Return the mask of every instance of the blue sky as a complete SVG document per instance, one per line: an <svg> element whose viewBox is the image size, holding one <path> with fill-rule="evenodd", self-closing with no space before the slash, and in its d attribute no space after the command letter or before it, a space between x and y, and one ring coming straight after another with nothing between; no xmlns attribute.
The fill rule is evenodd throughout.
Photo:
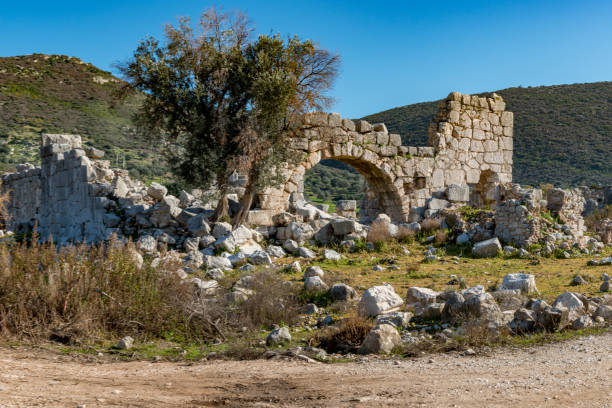
<svg viewBox="0 0 612 408"><path fill-rule="evenodd" d="M516 86L531 86L612 80L612 0L475 1L275 1L237 0L218 2L182 0L118 1L16 1L0 0L0 56L30 54L34 52L75 56L110 71L112 64L128 58L140 39L148 35L160 37L165 23L174 23L179 16L196 17L213 3L227 10L239 9L247 13L260 33L294 34L316 41L323 47L339 53L343 60L341 73L331 94L337 101L332 109L347 117L359 117L397 106L442 98L452 91L467 93L487 91Z"/></svg>

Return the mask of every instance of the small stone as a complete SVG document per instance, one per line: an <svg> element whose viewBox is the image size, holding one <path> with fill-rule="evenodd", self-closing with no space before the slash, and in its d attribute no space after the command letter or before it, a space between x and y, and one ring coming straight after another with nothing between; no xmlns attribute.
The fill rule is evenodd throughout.
<svg viewBox="0 0 612 408"><path fill-rule="evenodd" d="M127 350L131 349L134 343L134 339L133 338L129 336L125 336L125 337L119 340L116 346L119 349L123 350Z"/></svg>
<svg viewBox="0 0 612 408"><path fill-rule="evenodd" d="M270 332L266 338L266 346L272 346L284 344L291 342L292 338L287 327L282 327L281 328L275 329Z"/></svg>

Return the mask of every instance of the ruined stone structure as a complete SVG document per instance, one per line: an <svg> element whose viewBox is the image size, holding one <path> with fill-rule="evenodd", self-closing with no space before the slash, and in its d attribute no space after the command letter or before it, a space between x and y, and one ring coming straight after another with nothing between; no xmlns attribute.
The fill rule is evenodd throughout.
<svg viewBox="0 0 612 408"><path fill-rule="evenodd" d="M43 240L53 237L56 242L61 243L70 241L79 242L94 242L105 238L105 227L104 223L106 211L104 207L105 199L95 190L96 170L81 146L80 136L43 134L41 138L41 167L35 167L29 164L19 165L17 173L2 175L2 189L10 192L7 210L11 216L8 227L14 231L28 230L37 224L37 230Z"/></svg>
<svg viewBox="0 0 612 408"><path fill-rule="evenodd" d="M260 208L272 214L288 208L291 195L303 193L303 181L305 172L324 159L335 159L350 165L366 178L366 198L359 215L372 218L381 213L386 213L396 222L409 221L416 214L422 214L428 201L432 196L441 195L451 186L469 186L469 193L462 201L471 201L476 204L496 200L494 185L510 182L512 178L513 130L513 113L505 111L505 104L499 95L487 98L453 92L440 103L439 111L429 127L429 146L417 147L403 146L400 135L389 134L384 124L372 125L365 121L354 121L341 118L339 114L311 113L306 115L302 125L290 138L291 146L302 159L298 164L288 166L287 181L281 189L270 189L259 195Z"/></svg>

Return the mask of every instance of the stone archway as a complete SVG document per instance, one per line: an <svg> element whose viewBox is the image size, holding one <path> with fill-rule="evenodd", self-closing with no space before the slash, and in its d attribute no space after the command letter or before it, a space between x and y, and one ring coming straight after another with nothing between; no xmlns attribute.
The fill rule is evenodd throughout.
<svg viewBox="0 0 612 408"><path fill-rule="evenodd" d="M440 110L431 123L429 129L429 146L414 147L402 145L400 134L390 134L384 124L371 124L363 120L355 121L343 119L336 113L312 112L304 116L302 125L286 136L289 146L295 152L296 162L286 166L286 182L280 188L268 189L258 194L260 209L272 213L288 209L291 195L303 193L303 181L305 172L324 159L334 159L352 166L366 178L367 188L363 215L369 218L383 212L390 216L395 223L409 221L411 209L424 210L430 197L435 193L439 196L444 194L450 185L474 185L483 180L482 189L490 190L485 184L510 182L512 178L513 114L505 111L505 103L497 94L490 98L452 93L444 101L440 101Z"/></svg>

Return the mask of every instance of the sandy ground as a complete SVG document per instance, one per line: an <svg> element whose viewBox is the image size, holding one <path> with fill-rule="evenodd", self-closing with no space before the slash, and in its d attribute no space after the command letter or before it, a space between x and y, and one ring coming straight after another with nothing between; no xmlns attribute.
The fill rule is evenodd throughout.
<svg viewBox="0 0 612 408"><path fill-rule="evenodd" d="M8 348L0 348L0 407L303 407L590 407L612 407L612 332L602 335L526 349L502 349L486 355L464 356L457 354L436 355L404 360L371 360L342 364L327 364L296 361L216 361L192 363L151 362L147 361L127 362L89 361L46 351Z"/></svg>

